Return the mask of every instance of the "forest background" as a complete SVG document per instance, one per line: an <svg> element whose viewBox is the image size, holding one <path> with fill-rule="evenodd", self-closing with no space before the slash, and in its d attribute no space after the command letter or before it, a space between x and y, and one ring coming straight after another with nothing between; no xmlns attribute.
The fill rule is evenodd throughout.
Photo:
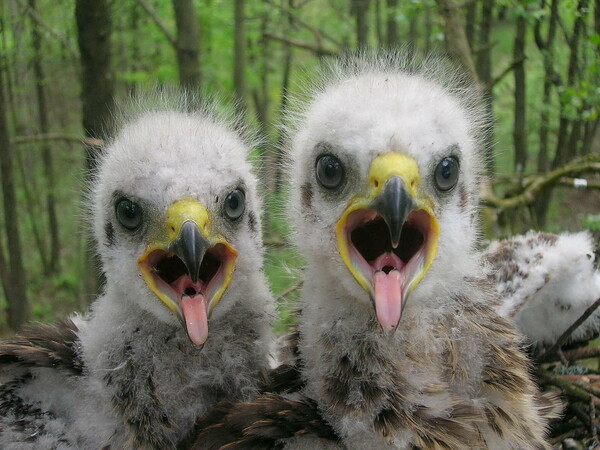
<svg viewBox="0 0 600 450"><path fill-rule="evenodd" d="M51 321L76 310L84 311L100 289L85 227L84 191L87 172L94 166L115 100L122 99L148 85L179 85L215 94L239 105L239 110L267 139L265 146L254 150L261 156L267 208L264 234L267 247L266 271L281 307L281 320L275 327L283 328L298 288L302 262L286 240L286 221L274 213L283 196L279 168L284 138L277 124L300 85L325 61L355 49L400 48L418 58L429 53L450 55L479 86L494 120L485 138L491 146L488 168L492 182L484 194L486 238L492 239L535 228L553 231L588 229L600 236L600 0L187 0L61 0L1 0L0 5L0 169L2 200L0 211L0 336L10 333L27 320Z"/></svg>

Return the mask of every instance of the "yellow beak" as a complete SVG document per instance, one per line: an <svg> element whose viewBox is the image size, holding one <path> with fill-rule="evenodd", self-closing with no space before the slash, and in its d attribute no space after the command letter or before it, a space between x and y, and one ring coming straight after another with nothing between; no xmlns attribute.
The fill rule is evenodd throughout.
<svg viewBox="0 0 600 450"><path fill-rule="evenodd" d="M373 160L369 171L368 184L364 192L351 199L336 226L336 234L340 256L358 283L374 300L377 308L379 296L386 295L385 307L390 309L389 320L379 320L385 328L394 328L400 317L403 302L423 278L430 267L436 253L439 227L433 212L433 201L421 192L418 165L411 157L398 153L388 153L379 156ZM390 270L395 277L393 282L388 276ZM399 296L397 304L390 298ZM378 312L378 318L382 318L385 314Z"/></svg>
<svg viewBox="0 0 600 450"><path fill-rule="evenodd" d="M190 317L195 317L196 321L208 320L203 314L208 318L220 300L232 279L237 253L227 241L220 235L212 232L209 214L205 206L191 199L183 199L170 205L166 211L164 223L149 243L144 254L137 260L140 272L149 288L167 308L177 315L187 328L190 339L194 340L191 332ZM199 336L195 340L203 340Z"/></svg>

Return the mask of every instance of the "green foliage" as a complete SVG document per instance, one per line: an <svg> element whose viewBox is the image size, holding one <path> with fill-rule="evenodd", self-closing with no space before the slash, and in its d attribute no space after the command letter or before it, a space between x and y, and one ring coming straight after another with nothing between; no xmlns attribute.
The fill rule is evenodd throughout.
<svg viewBox="0 0 600 450"><path fill-rule="evenodd" d="M583 227L591 231L593 231L597 233L600 233L600 214L589 214L584 217L583 222Z"/></svg>

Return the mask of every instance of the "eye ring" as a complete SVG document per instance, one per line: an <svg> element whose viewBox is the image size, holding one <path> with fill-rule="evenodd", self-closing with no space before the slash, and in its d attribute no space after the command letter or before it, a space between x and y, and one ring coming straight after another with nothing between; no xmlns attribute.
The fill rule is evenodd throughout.
<svg viewBox="0 0 600 450"><path fill-rule="evenodd" d="M143 211L140 205L126 198L120 198L115 205L115 214L117 219L122 226L129 231L133 231L139 228L143 219Z"/></svg>
<svg viewBox="0 0 600 450"><path fill-rule="evenodd" d="M230 220L236 220L241 217L245 210L245 195L243 191L239 189L235 189L226 196L224 203L224 209L225 213Z"/></svg>
<svg viewBox="0 0 600 450"><path fill-rule="evenodd" d="M437 166L434 173L434 179L437 189L443 192L449 191L457 184L460 166L458 159L452 156L450 156L442 159Z"/></svg>
<svg viewBox="0 0 600 450"><path fill-rule="evenodd" d="M319 157L316 161L316 178L320 185L329 190L337 189L341 185L344 178L344 166L338 158L332 155L327 154Z"/></svg>

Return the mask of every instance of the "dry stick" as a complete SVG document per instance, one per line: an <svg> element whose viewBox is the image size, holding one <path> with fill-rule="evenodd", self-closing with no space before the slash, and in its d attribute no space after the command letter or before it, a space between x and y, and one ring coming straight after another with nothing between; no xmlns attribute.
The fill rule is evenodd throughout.
<svg viewBox="0 0 600 450"><path fill-rule="evenodd" d="M16 136L11 139L11 144L21 144L42 141L54 141L59 140L77 142L83 142L93 146L101 146L103 142L100 140L74 135L59 133L48 133L44 134L40 134L23 136Z"/></svg>
<svg viewBox="0 0 600 450"><path fill-rule="evenodd" d="M579 387L575 386L567 380L557 375L551 373L544 369L538 368L538 375L541 381L542 381L546 384L550 384L559 388L569 397L576 400L586 402L586 403L591 402L596 407L600 407L600 399L588 393Z"/></svg>
<svg viewBox="0 0 600 450"><path fill-rule="evenodd" d="M595 410L592 399L590 397L590 414L589 412L590 427L592 434L592 436L596 441L597 437L596 423L595 416Z"/></svg>
<svg viewBox="0 0 600 450"><path fill-rule="evenodd" d="M569 381L573 382L577 380L582 380L586 382L587 383L593 383L595 384L600 383L600 375L592 375L588 374L578 375L565 375L561 374L560 376Z"/></svg>
<svg viewBox="0 0 600 450"><path fill-rule="evenodd" d="M316 45L294 39L281 35L269 32L265 32L264 36L270 39L280 41L291 45L300 48L314 52L318 55L327 56L337 56L341 53L335 50L328 49L319 45Z"/></svg>
<svg viewBox="0 0 600 450"><path fill-rule="evenodd" d="M599 298L589 307L588 307L582 315L561 335L552 347L540 355L537 359L539 362L543 362L551 356L555 354L562 346L565 342L571 335L600 305L600 298Z"/></svg>
<svg viewBox="0 0 600 450"><path fill-rule="evenodd" d="M278 9L288 16L292 18L292 20L300 26L307 29L313 36L318 37L322 37L328 40L332 43L338 47L343 47L343 43L342 43L327 33L312 26L306 22L301 19L289 9L282 6L276 3L271 0L265 0L269 5Z"/></svg>
<svg viewBox="0 0 600 450"><path fill-rule="evenodd" d="M171 45L175 48L177 47L176 39L165 24L160 17L145 0L137 0L138 4L142 7L154 22L162 32L164 36Z"/></svg>
<svg viewBox="0 0 600 450"><path fill-rule="evenodd" d="M571 403L566 406L566 413L571 415L578 419L584 426L588 425L589 419L589 413L581 404L577 403ZM592 409L596 409L593 406Z"/></svg>
<svg viewBox="0 0 600 450"><path fill-rule="evenodd" d="M564 177L560 178L558 183L562 186L570 187L578 189L587 190L593 189L600 190L600 182L593 180L588 180L584 179L584 183L583 185L578 182L579 179Z"/></svg>
<svg viewBox="0 0 600 450"><path fill-rule="evenodd" d="M272 238L268 239L265 239L263 243L265 246L270 247L286 247L291 246L291 244L285 240L279 239Z"/></svg>
<svg viewBox="0 0 600 450"><path fill-rule="evenodd" d="M575 349L571 350L563 351L563 354L567 360L571 362L583 359L593 358L596 357L600 357L600 347L582 347L584 348Z"/></svg>
<svg viewBox="0 0 600 450"><path fill-rule="evenodd" d="M80 58L77 50L69 43L67 39L43 21L39 14L25 3L20 0L19 1L20 6L25 9L26 13L42 28L47 31L50 35L60 42L63 47L76 59Z"/></svg>
<svg viewBox="0 0 600 450"><path fill-rule="evenodd" d="M600 389L596 388L589 383L584 380L585 375L581 375L583 376L577 376L577 378L573 379L572 383L576 386L581 388L585 390L589 393L596 396L596 397L600 397Z"/></svg>
<svg viewBox="0 0 600 450"><path fill-rule="evenodd" d="M531 178L526 187L521 193L513 197L507 198L499 198L493 195L484 196L481 200L482 205L495 208L501 211L527 205L532 204L540 193L557 183L558 180L566 176L572 176L586 172L600 172L600 160L592 159L592 160L572 162L545 174Z"/></svg>
<svg viewBox="0 0 600 450"><path fill-rule="evenodd" d="M559 443L560 443L566 439L574 437L585 432L587 428L581 427L570 430L562 435L561 435L551 439L549 441L551 445L555 445Z"/></svg>
<svg viewBox="0 0 600 450"><path fill-rule="evenodd" d="M507 75L519 64L526 60L526 56L516 59L508 66L497 76L494 78L487 84L486 89L491 91L495 86L497 84Z"/></svg>
<svg viewBox="0 0 600 450"><path fill-rule="evenodd" d="M276 302L284 298L291 293L301 288L303 284L303 281L299 281L298 283L279 294L275 300Z"/></svg>

